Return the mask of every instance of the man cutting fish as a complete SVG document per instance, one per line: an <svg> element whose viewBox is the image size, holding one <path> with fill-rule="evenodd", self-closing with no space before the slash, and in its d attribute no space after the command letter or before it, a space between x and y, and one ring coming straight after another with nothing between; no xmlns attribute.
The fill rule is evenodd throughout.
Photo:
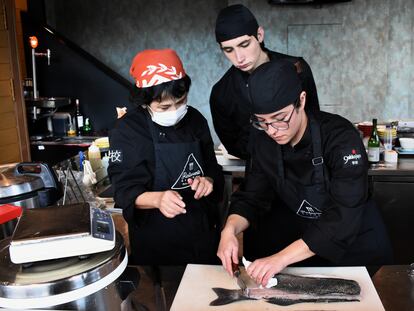
<svg viewBox="0 0 414 311"><path fill-rule="evenodd" d="M254 144L252 148L251 163L246 170L246 181L242 188L233 194L226 224L222 231L220 243L217 254L226 270L232 275L232 263L238 263L238 242L236 235L245 230L250 226L257 226L256 220L271 208L271 202L275 195L279 196L284 209L294 216L282 225L268 228L272 234L282 236L293 227L298 229L295 236L285 243L271 245L273 252L255 260L247 269L247 273L259 284L266 285L269 279L289 265L333 266L374 265L392 263L392 250L384 225L376 206L368 194L368 164L365 149L357 131L349 121L339 116L325 112L306 112L307 95L302 86L293 64L283 61L265 63L258 67L249 78L249 91L253 114L251 120L254 129Z"/></svg>

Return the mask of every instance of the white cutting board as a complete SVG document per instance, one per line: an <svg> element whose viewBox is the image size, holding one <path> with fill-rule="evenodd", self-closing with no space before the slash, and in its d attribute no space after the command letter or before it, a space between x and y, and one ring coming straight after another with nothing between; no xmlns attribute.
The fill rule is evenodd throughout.
<svg viewBox="0 0 414 311"><path fill-rule="evenodd" d="M204 265L200 265L188 264L170 310L173 311L197 311L212 310L228 311L232 310L236 311L277 310L315 310L338 311L342 310L357 311L385 311L369 275L365 267L307 267L301 268L297 267L287 268L282 272L304 276L314 276L333 277L349 279L357 281L361 287L360 302L331 303L304 303L287 306L279 306L268 303L263 300L258 300L240 301L221 306L209 306L209 303L218 297L211 288L218 287L229 289L238 289L236 279L229 276L222 266Z"/></svg>

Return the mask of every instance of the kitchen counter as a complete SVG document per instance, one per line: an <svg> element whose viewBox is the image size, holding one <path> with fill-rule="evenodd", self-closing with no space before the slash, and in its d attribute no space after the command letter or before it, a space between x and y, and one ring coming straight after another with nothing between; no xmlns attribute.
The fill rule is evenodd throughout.
<svg viewBox="0 0 414 311"><path fill-rule="evenodd" d="M87 146L87 147L91 145L94 140L100 137L100 136L94 137L96 136L75 136L73 137L69 136L66 136L62 137L52 137L39 140L31 140L30 144L33 145L39 146L40 145L62 145Z"/></svg>
<svg viewBox="0 0 414 311"><path fill-rule="evenodd" d="M168 310L171 305L180 282L184 268L183 266L171 267L155 267L160 270L155 275L152 267L142 267L130 265L129 267L133 269L138 269L140 275L140 279L137 289L131 294L131 298L136 305L141 305L143 310ZM369 269L375 287L386 310L414 310L414 276L409 276L407 271L409 267L408 265L400 265L396 266L384 266L379 269ZM369 173L372 178L382 178L387 175L394 175L400 178L414 176L414 159L399 159L398 165L390 166L380 166L371 168ZM244 161L233 159L222 159L218 157L219 163L223 165L224 172L233 173L241 173L244 169ZM114 216L117 228L123 235L128 248L129 248L127 226L121 215L115 212ZM98 193L104 188L98 187L93 188L94 193ZM407 243L411 243L408 234L403 239ZM394 193L391 193L391 197L400 197ZM109 203L106 207L113 207L113 204ZM408 226L413 224L408 220ZM414 191L408 192L414 195ZM413 263L414 257L410 257Z"/></svg>
<svg viewBox="0 0 414 311"><path fill-rule="evenodd" d="M137 288L130 296L135 305L140 305L145 310L153 310L160 311L169 310L176 293L184 271L184 267L180 266L160 267L155 267L158 271L154 276L154 267L140 266L129 266L132 268L137 269L140 275L140 280ZM409 265L389 265L391 266L373 267L368 269L374 285L377 292L386 311L403 311L414 310L414 275L409 275ZM155 280L160 277L160 281Z"/></svg>
<svg viewBox="0 0 414 311"><path fill-rule="evenodd" d="M368 172L369 176L391 175L396 176L414 176L414 158L399 158L397 163L389 163L381 162L378 164L371 165L371 166Z"/></svg>
<svg viewBox="0 0 414 311"><path fill-rule="evenodd" d="M369 176L387 175L404 176L414 176L414 158L404 158L400 157L398 160L398 163L389 163L381 162L378 164L371 165L368 171ZM231 157L227 157L222 155L216 155L219 164L223 167L223 171L229 173L244 173L245 165L245 161L243 160Z"/></svg>
<svg viewBox="0 0 414 311"><path fill-rule="evenodd" d="M413 265L409 266L403 265L393 265L389 266L383 266L373 275L372 279L375 287L379 295L384 307L388 311L397 311L414 310L414 274ZM408 273L411 269L411 274Z"/></svg>
<svg viewBox="0 0 414 311"><path fill-rule="evenodd" d="M38 161L45 162L52 166L60 162L70 158L76 155L81 151L85 151L92 143L96 139L103 136L75 136L73 137L65 136L63 137L50 137L39 140L31 140L30 144L31 154L32 161ZM103 150L102 148L101 152L106 152L107 149Z"/></svg>

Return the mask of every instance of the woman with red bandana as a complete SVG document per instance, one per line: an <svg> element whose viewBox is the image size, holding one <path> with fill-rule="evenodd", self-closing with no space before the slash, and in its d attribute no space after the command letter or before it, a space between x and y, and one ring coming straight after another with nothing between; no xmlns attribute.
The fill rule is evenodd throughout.
<svg viewBox="0 0 414 311"><path fill-rule="evenodd" d="M110 133L110 156L109 173L115 192L114 200L117 206L122 208L124 217L128 223L132 263L146 265L151 264L174 265L193 263L217 263L216 251L218 243L219 229L217 225L218 205L221 200L224 181L220 167L217 163L212 140L206 119L194 108L187 105L187 97L191 82L176 52L170 49L164 50L146 50L137 54L133 60L130 73L136 82L130 98L137 107L120 118L116 126Z"/></svg>

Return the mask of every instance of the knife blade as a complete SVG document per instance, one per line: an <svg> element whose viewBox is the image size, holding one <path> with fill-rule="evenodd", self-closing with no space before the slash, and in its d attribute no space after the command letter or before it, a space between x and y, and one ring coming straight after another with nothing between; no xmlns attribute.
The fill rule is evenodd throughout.
<svg viewBox="0 0 414 311"><path fill-rule="evenodd" d="M247 289L247 287L241 276L241 272L240 269L238 265L234 263L232 263L232 268L233 274L236 278L238 286L239 286L243 293L245 293Z"/></svg>

